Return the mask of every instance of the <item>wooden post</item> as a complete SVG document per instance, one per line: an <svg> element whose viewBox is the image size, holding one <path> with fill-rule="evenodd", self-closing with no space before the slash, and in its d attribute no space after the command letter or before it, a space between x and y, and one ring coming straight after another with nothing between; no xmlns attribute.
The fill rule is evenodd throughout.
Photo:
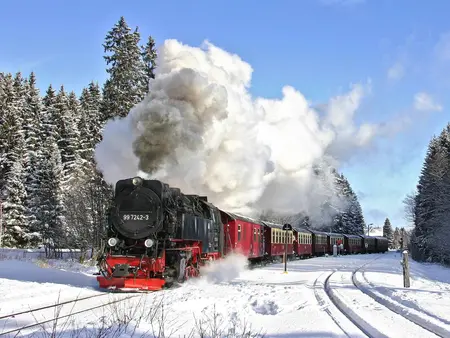
<svg viewBox="0 0 450 338"><path fill-rule="evenodd" d="M402 254L402 261L401 263L403 267L403 283L405 288L409 288L410 286L410 272L409 268L408 251L406 250L404 250Z"/></svg>

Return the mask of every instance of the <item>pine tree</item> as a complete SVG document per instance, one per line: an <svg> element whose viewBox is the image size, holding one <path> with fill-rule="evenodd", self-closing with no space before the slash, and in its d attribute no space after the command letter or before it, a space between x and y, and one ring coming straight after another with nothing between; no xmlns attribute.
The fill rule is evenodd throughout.
<svg viewBox="0 0 450 338"><path fill-rule="evenodd" d="M1 97L0 115L2 120L0 142L1 150L3 153L1 160L1 173L2 177L1 188L2 188L1 195L3 211L2 214L2 220L6 230L6 236L5 241L11 245L17 245L22 246L26 245L27 221L25 215L25 209L24 204L26 200L26 192L23 182L25 177L25 173L23 167L23 161L25 150L24 132L22 127L25 105L25 88L23 79L21 73L17 73L14 79L10 73L3 77Z"/></svg>
<svg viewBox="0 0 450 338"><path fill-rule="evenodd" d="M147 85L145 69L145 65L142 59L141 52L139 47L140 35L137 28L133 33L125 21L124 17L121 17L111 31L109 31L105 39L104 48L106 54L104 57L108 66L107 71L110 76L105 83L103 91L103 100L101 109L103 122L116 117L123 117L127 116L131 108L142 100L146 93Z"/></svg>
<svg viewBox="0 0 450 338"><path fill-rule="evenodd" d="M50 247L62 248L65 243L68 230L65 214L65 208L63 198L63 190L61 181L61 177L63 173L63 167L59 150L55 142L51 140L45 147L48 157L46 161L40 161L36 175L36 182L39 182L39 200L40 204L39 208L35 210L36 218L35 228L41 233L44 244Z"/></svg>
<svg viewBox="0 0 450 338"><path fill-rule="evenodd" d="M447 244L450 239L450 226L449 222L450 212L450 179L449 175L450 167L450 125L448 125L438 137L433 137L430 142L419 180L414 206L414 221L415 227L413 232L411 241L413 258L417 260L423 260L450 263L450 251Z"/></svg>
<svg viewBox="0 0 450 338"><path fill-rule="evenodd" d="M146 46L142 46L142 56L145 66L146 81L147 83L146 91L148 92L149 90L149 82L150 80L155 78L155 74L154 74L156 66L157 54L155 43L155 42L152 36L149 36L148 39Z"/></svg>
<svg viewBox="0 0 450 338"><path fill-rule="evenodd" d="M18 160L22 158L24 149L23 148L23 139L22 120L24 104L21 94L22 89L19 89L19 93L16 92L17 88L14 87L17 86L11 74L6 74L3 78L2 84L0 111L0 116L2 123L0 126L0 152L2 155L0 172L1 186L3 186L14 163ZM21 138L17 136L21 134Z"/></svg>
<svg viewBox="0 0 450 338"><path fill-rule="evenodd" d="M387 218L386 218L384 223L383 230L383 237L385 237L388 239L389 243L389 247L393 248L392 247L393 243L393 230L389 219Z"/></svg>
<svg viewBox="0 0 450 338"><path fill-rule="evenodd" d="M71 111L69 98L66 93L63 86L61 86L60 90L56 96L54 106L56 109L54 117L58 134L56 140L59 150L60 150L63 167L64 185L69 186L73 175L76 171L77 163L77 153L79 149L79 135L74 114L79 113L76 111ZM77 109L77 102L72 102L73 109Z"/></svg>
<svg viewBox="0 0 450 338"><path fill-rule="evenodd" d="M34 188L33 180L38 163L39 151L41 144L41 117L43 106L39 91L36 87L36 78L34 73L31 73L27 82L26 103L24 121L25 151L24 166L25 186L27 197L24 204L26 211L27 221L29 225L28 232L29 245L34 245L38 244L40 234L33 232L32 228L35 221L35 216L34 212L35 207L33 203L36 199L36 195L37 191Z"/></svg>
<svg viewBox="0 0 450 338"><path fill-rule="evenodd" d="M336 189L335 193L338 197L341 205L339 212L335 217L334 220L333 228L335 232L351 234L364 234L365 223L361 207L356 194L351 187L350 183L344 175L339 173L335 170L333 170L335 177L335 185Z"/></svg>
<svg viewBox="0 0 450 338"><path fill-rule="evenodd" d="M399 249L400 247L400 231L398 227L396 227L394 231L393 238L393 243L392 245L393 249Z"/></svg>
<svg viewBox="0 0 450 338"><path fill-rule="evenodd" d="M80 132L80 142L82 143L80 146L82 153L82 158L91 161L93 157L95 147L101 140L101 133L102 129L100 113L101 95L99 85L91 82L88 87L83 89L80 99L80 117L78 125L78 128Z"/></svg>
<svg viewBox="0 0 450 338"><path fill-rule="evenodd" d="M43 109L41 113L41 126L40 133L41 145L37 151L33 154L32 161L37 164L31 179L30 188L34 193L32 198L30 198L30 209L34 216L31 227L33 242L42 241L47 245L56 246L64 242L64 232L66 229L64 201L63 196L64 167L61 160L61 154L58 147L57 141L60 137L57 128L59 110L57 104L57 98L54 90L50 84L43 99Z"/></svg>
<svg viewBox="0 0 450 338"><path fill-rule="evenodd" d="M3 241L6 246L14 246L23 247L27 245L27 221L25 213L24 201L26 200L26 191L22 179L24 172L22 165L22 161L18 160L13 164L8 176L4 189L4 196L5 200L2 204L3 212L2 211L3 220L3 224L5 231L5 235Z"/></svg>

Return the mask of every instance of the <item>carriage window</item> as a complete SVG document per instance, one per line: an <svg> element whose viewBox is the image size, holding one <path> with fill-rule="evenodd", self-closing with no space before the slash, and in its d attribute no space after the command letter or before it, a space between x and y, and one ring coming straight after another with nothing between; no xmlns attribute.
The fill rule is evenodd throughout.
<svg viewBox="0 0 450 338"><path fill-rule="evenodd" d="M253 238L254 236L254 241L256 241L256 229L254 229Z"/></svg>
<svg viewBox="0 0 450 338"><path fill-rule="evenodd" d="M241 239L241 226L242 225L238 224L238 241L242 240Z"/></svg>

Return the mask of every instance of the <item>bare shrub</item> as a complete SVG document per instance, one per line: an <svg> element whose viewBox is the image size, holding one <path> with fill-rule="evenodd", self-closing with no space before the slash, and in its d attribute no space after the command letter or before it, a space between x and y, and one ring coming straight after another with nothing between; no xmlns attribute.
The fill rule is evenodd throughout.
<svg viewBox="0 0 450 338"><path fill-rule="evenodd" d="M171 317L165 300L165 296L163 292L159 295L154 294L150 295L143 294L137 299L128 299L114 303L110 301L101 308L101 313L93 312L95 318L82 325L75 318L81 314L73 314L74 302L69 316L61 320L61 304L55 307L53 320L44 324L39 324L39 320L35 318L37 324L41 328L30 337L57 338L61 337L100 338L141 337L149 337L168 338L172 337L193 338L261 338L265 336L259 332L254 332L251 326L245 320L241 321L235 313L226 318L216 310L215 304L212 313L203 312L199 318L193 315L194 326L190 333L186 335L177 334L182 327L186 325L186 321L180 322L178 318Z"/></svg>

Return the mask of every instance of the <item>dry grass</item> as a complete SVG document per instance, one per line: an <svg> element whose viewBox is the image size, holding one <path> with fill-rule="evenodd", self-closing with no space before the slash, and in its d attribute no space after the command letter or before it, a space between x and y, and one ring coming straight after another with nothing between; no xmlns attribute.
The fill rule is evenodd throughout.
<svg viewBox="0 0 450 338"><path fill-rule="evenodd" d="M251 325L241 320L235 316L230 319L217 311L214 304L213 311L196 316L193 312L190 322L180 320L172 315L164 299L164 293L160 295L152 294L153 295L144 294L136 298L106 305L100 309L72 315L76 303L54 306L52 321L44 324L39 324L39 320L34 318L37 325L33 333L25 335L19 333L13 337L52 338L109 338L142 337L151 338L155 337L162 338L176 337L189 338L255 338L264 337L263 333L253 331ZM63 305L71 308L69 317L60 318ZM180 331L187 326L192 328L187 334L185 330ZM85 308L90 307L85 304ZM116 299L110 299L108 302Z"/></svg>

